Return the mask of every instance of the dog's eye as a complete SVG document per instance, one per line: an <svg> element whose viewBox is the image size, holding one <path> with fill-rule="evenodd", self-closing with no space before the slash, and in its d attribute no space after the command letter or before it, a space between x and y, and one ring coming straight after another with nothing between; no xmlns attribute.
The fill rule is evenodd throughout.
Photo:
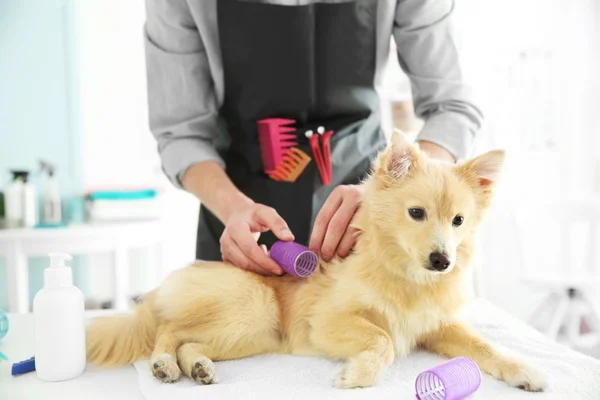
<svg viewBox="0 0 600 400"><path fill-rule="evenodd" d="M457 227L461 225L464 221L464 217L458 215L454 217L452 222L453 226Z"/></svg>
<svg viewBox="0 0 600 400"><path fill-rule="evenodd" d="M425 210L420 208L412 208L408 210L410 216L414 219L418 221L423 220L425 216Z"/></svg>

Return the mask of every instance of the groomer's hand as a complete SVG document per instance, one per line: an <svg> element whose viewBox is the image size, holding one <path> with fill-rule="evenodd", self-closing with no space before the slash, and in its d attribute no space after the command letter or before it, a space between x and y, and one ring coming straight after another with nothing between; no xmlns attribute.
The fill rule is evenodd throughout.
<svg viewBox="0 0 600 400"><path fill-rule="evenodd" d="M268 256L266 247L258 245L257 241L262 232L272 231L279 240L286 241L293 241L294 237L286 223L273 208L254 203L250 203L234 211L225 223L225 229L220 239L220 246L223 260L231 263L240 268L264 275L281 275L283 272L280 266Z"/></svg>
<svg viewBox="0 0 600 400"><path fill-rule="evenodd" d="M318 252L323 260L330 261L336 255L342 258L346 257L355 245L357 230L350 226L352 220L361 203L364 190L362 186L356 185L343 185L335 188L326 201L316 218L311 237L309 247Z"/></svg>

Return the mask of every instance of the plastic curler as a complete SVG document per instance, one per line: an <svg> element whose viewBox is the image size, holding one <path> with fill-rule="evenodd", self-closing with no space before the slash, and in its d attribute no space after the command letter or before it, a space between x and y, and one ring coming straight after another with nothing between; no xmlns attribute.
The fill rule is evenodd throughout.
<svg viewBox="0 0 600 400"><path fill-rule="evenodd" d="M426 371L418 375L415 382L416 398L419 400L458 400L463 399L476 391L480 387L482 378L480 370L474 361L465 357L457 357Z"/></svg>
<svg viewBox="0 0 600 400"><path fill-rule="evenodd" d="M294 242L287 242L279 241L274 243L270 250L270 257L287 273L298 277L305 278L313 274L319 265L318 255L313 251L304 246Z"/></svg>

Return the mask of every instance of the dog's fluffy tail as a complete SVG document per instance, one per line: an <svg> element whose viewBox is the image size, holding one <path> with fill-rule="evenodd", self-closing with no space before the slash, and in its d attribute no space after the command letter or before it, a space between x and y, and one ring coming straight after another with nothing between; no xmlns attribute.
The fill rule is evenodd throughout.
<svg viewBox="0 0 600 400"><path fill-rule="evenodd" d="M149 293L137 307L135 313L128 315L117 316L102 318L94 322L88 327L86 335L88 361L97 365L109 367L130 364L140 358L149 356L153 350L157 328L157 321L154 309L154 293Z"/></svg>

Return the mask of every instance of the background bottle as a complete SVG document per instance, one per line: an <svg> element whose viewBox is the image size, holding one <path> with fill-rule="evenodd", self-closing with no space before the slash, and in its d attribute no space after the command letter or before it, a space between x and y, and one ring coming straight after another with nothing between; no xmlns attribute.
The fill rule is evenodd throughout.
<svg viewBox="0 0 600 400"><path fill-rule="evenodd" d="M39 222L38 215L38 202L37 191L34 185L28 180L29 174L28 172L24 172L23 177L23 185L22 190L23 200L23 225L26 227L34 227Z"/></svg>
<svg viewBox="0 0 600 400"><path fill-rule="evenodd" d="M62 222L62 201L59 183L55 176L55 168L52 164L40 160L41 170L47 172L47 179L44 192L43 201L43 222L47 224L58 224Z"/></svg>
<svg viewBox="0 0 600 400"><path fill-rule="evenodd" d="M23 177L24 171L11 171L13 176L12 180L5 191L5 218L7 223L7 227L19 227L23 225Z"/></svg>

